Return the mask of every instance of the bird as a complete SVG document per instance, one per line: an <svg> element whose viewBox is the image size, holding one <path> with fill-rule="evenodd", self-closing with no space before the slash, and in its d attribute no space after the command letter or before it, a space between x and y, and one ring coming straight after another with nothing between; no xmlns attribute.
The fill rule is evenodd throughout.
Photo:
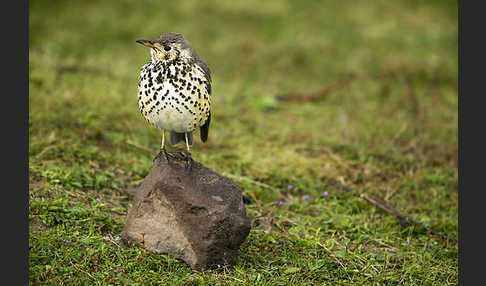
<svg viewBox="0 0 486 286"><path fill-rule="evenodd" d="M150 48L150 60L141 67L138 85L138 103L141 114L154 127L162 131L161 150L165 151L165 131L170 132L170 144L174 146L180 142L185 141L187 152L190 156L190 147L193 143L193 133L199 127L201 142L207 142L211 117L211 73L209 68L199 57L192 45L181 33L173 32L162 33L159 38L153 41L149 40L136 40L136 42Z"/></svg>

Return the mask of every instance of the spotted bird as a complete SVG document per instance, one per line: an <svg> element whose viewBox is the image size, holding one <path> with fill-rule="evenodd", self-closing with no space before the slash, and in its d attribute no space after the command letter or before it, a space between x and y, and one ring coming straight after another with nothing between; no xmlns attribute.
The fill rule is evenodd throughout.
<svg viewBox="0 0 486 286"><path fill-rule="evenodd" d="M199 126L202 143L207 141L211 116L210 106L211 102L211 77L209 68L198 56L195 50L182 34L173 32L163 33L156 41L144 40L137 40L136 42L150 48L151 59L141 68L138 87L138 102L141 113L150 124L162 131L161 149L165 151L165 131L170 131L170 144L174 145L185 140L187 151L190 152L190 147L193 143L193 133Z"/></svg>

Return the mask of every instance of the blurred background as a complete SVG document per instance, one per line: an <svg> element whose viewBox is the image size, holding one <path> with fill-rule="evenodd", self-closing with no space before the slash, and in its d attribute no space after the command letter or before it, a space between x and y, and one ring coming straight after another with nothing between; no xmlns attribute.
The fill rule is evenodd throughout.
<svg viewBox="0 0 486 286"><path fill-rule="evenodd" d="M139 70L149 59L149 52L134 41L138 39L156 39L162 32L175 31L183 33L212 71L213 85L212 121L209 142L203 146L198 139L193 149L205 163L227 156L217 164L247 172L254 168L254 175L263 179L273 172L289 172L284 177L296 175L303 166L289 164L289 159L309 161L311 170L318 170L330 162L317 157L336 153L341 157L367 161L369 154L395 159L416 164L457 164L457 23L455 1L341 1L307 1L304 6L300 1L278 1L231 3L224 1L144 1L137 3L130 1L52 1L48 2L30 1L30 105L31 136L57 130L59 136L67 132L74 132L72 144L101 145L94 142L107 143L111 152L128 148L126 141L157 151L160 134L146 123L139 113L136 99ZM311 100L282 101L280 95L310 95L316 93L323 95ZM36 152L35 142L30 145L32 154ZM40 116L51 118L42 124Z"/></svg>
<svg viewBox="0 0 486 286"><path fill-rule="evenodd" d="M308 215L314 226L333 217L336 226L370 220L356 211L365 207L356 195L365 192L379 197L420 221L433 225L450 236L457 237L457 128L458 46L457 1L442 0L296 1L216 1L49 1L31 0L29 4L29 21L30 183L45 191L45 185L59 185L72 190L98 190L93 196L108 204L119 205L113 191L134 187L148 172L160 145L160 133L148 124L138 112L137 85L140 68L149 60L149 51L134 41L140 39L154 40L162 33L173 31L183 33L212 71L212 118L208 142L202 144L197 133L192 151L193 157L212 169L233 179L242 186L246 195L263 208L249 207L250 216L259 217L280 201L295 207L285 217ZM300 198L305 195L318 197L324 188L337 194L329 207L300 205ZM376 220L376 228L389 226L394 220L381 217L386 221ZM30 213L39 212L33 203ZM33 191L31 201L39 198ZM317 207L320 216L312 215Z"/></svg>

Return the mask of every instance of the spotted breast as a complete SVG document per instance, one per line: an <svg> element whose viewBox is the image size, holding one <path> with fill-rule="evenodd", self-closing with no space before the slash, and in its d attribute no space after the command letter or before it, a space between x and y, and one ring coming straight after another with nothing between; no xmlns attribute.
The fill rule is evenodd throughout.
<svg viewBox="0 0 486 286"><path fill-rule="evenodd" d="M196 64L191 64L180 61L176 61L169 64L161 62L155 63L151 61L142 67L140 75L138 101L140 110L142 114L150 124L159 129L172 131L180 133L191 132L205 123L210 114L210 107L209 84L203 69Z"/></svg>

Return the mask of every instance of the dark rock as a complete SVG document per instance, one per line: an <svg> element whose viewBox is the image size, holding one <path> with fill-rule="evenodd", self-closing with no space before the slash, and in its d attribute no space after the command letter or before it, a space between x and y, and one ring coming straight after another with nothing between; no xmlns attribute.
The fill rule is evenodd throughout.
<svg viewBox="0 0 486 286"><path fill-rule="evenodd" d="M200 270L215 268L219 265L233 266L238 258L240 245L244 242L249 233L251 225L246 213L241 190L233 181L214 172L195 161L188 161L183 153L170 153L160 152L154 161L154 166L135 193L133 203L128 215L127 222L121 236L124 242L128 244L134 243L156 253L167 253L188 263L193 269Z"/></svg>

